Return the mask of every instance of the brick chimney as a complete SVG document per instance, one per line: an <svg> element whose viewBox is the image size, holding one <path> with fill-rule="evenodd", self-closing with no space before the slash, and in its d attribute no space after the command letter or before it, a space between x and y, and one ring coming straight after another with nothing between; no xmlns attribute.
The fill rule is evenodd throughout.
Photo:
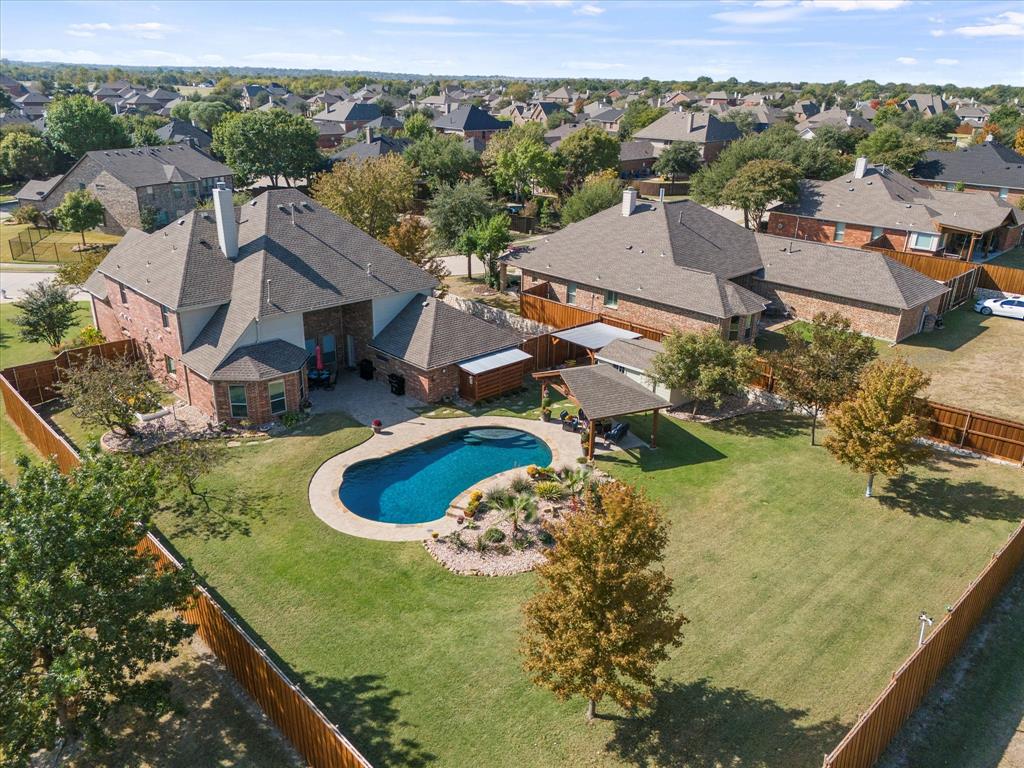
<svg viewBox="0 0 1024 768"><path fill-rule="evenodd" d="M230 259L236 258L238 253L238 231L234 208L232 190L228 189L224 182L218 182L216 187L213 191L213 198L218 240L222 252Z"/></svg>
<svg viewBox="0 0 1024 768"><path fill-rule="evenodd" d="M628 188L623 191L621 211L622 217L629 217L635 209L637 194L636 189Z"/></svg>
<svg viewBox="0 0 1024 768"><path fill-rule="evenodd" d="M861 179L865 176L868 165L868 159L863 156L857 158L854 171L854 178Z"/></svg>
<svg viewBox="0 0 1024 768"><path fill-rule="evenodd" d="M373 144L373 132L372 127L366 125L366 144Z"/></svg>

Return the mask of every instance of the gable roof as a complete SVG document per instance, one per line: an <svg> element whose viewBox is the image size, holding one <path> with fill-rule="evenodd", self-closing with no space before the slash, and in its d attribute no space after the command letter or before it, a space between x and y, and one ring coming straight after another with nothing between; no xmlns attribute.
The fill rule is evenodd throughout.
<svg viewBox="0 0 1024 768"><path fill-rule="evenodd" d="M795 125L796 129L801 132L807 129L827 125L846 130L855 128L870 132L874 132L874 126L859 113L847 111L836 107L811 115L805 120Z"/></svg>
<svg viewBox="0 0 1024 768"><path fill-rule="evenodd" d="M523 269L616 292L626 295L719 318L760 312L766 300L728 280L760 269L761 260L751 232L688 200L664 204L649 202L639 203L629 217L623 217L617 205L536 241L509 256L507 261Z"/></svg>
<svg viewBox="0 0 1024 768"><path fill-rule="evenodd" d="M580 406L590 419L601 419L668 407L669 403L642 384L619 372L610 365L601 363L591 366L579 366L560 370L559 374Z"/></svg>
<svg viewBox="0 0 1024 768"><path fill-rule="evenodd" d="M187 182L216 177L232 177L233 170L203 152L183 143L179 143L168 146L144 147L135 149L101 150L87 152L79 162L90 161L96 163L112 176L128 186L136 188L173 182Z"/></svg>
<svg viewBox="0 0 1024 768"><path fill-rule="evenodd" d="M772 210L825 220L924 232L937 232L939 223L951 228L981 233L1002 225L1009 218L1018 222L1024 219L1011 205L991 195L968 194L931 189L893 170L869 165L863 177L858 179L851 173L829 181L801 181L798 202L775 206Z"/></svg>
<svg viewBox="0 0 1024 768"><path fill-rule="evenodd" d="M374 136L371 142L361 141L331 155L329 159L333 161L358 160L381 157L388 154L396 153L401 154L408 144L407 140L400 138L395 138L383 136Z"/></svg>
<svg viewBox="0 0 1024 768"><path fill-rule="evenodd" d="M875 251L848 248L810 241L795 240L758 233L754 236L764 265L759 277L769 282L897 309L910 309L942 295L949 290L943 284Z"/></svg>
<svg viewBox="0 0 1024 768"><path fill-rule="evenodd" d="M102 261L96 271L176 310L220 305L184 355L185 364L208 377L226 357L252 322L289 313L303 312L414 291L431 290L437 280L362 231L293 188L265 192L238 210L238 257L229 260L219 248L214 212L193 211L153 234L125 237Z"/></svg>
<svg viewBox="0 0 1024 768"><path fill-rule="evenodd" d="M433 127L440 130L463 131L502 130L509 128L511 124L499 120L475 105L463 104L448 114L440 117L433 122Z"/></svg>
<svg viewBox="0 0 1024 768"><path fill-rule="evenodd" d="M656 355L664 350L664 345L660 342L642 337L634 339L619 339L612 342L596 353L596 358L602 361L621 365L637 371L646 372L651 366Z"/></svg>
<svg viewBox="0 0 1024 768"><path fill-rule="evenodd" d="M995 141L950 151L930 151L925 153L922 159L909 173L913 178L948 182L959 182L996 188L1024 189L1024 156Z"/></svg>
<svg viewBox="0 0 1024 768"><path fill-rule="evenodd" d="M175 118L171 118L170 122L156 130L157 137L166 142L182 142L187 143L192 142L196 146L202 149L208 149L212 143L212 136L189 122Z"/></svg>
<svg viewBox="0 0 1024 768"><path fill-rule="evenodd" d="M740 132L734 123L720 120L713 115L706 113L680 112L670 112L634 134L634 138L661 141L688 141L699 143L736 140L740 138Z"/></svg>
<svg viewBox="0 0 1024 768"><path fill-rule="evenodd" d="M41 200L52 190L64 176L59 174L48 179L42 180L29 180L14 196L19 200Z"/></svg>
<svg viewBox="0 0 1024 768"><path fill-rule="evenodd" d="M518 345L522 339L510 329L497 326L434 298L414 297L372 341L371 346L384 353L401 359L424 371L456 363Z"/></svg>
<svg viewBox="0 0 1024 768"><path fill-rule="evenodd" d="M634 141L621 142L619 152L619 161L622 162L651 159L655 158L657 154L652 143L648 141L634 140Z"/></svg>
<svg viewBox="0 0 1024 768"><path fill-rule="evenodd" d="M335 122L368 121L373 120L381 116L381 109L377 104L354 101L343 101L328 105L323 111L311 117L314 122Z"/></svg>

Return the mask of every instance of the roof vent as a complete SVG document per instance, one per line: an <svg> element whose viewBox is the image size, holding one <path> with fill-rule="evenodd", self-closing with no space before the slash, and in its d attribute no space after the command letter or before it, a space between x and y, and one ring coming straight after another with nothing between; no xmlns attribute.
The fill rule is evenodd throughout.
<svg viewBox="0 0 1024 768"><path fill-rule="evenodd" d="M292 201L291 206L294 211L300 211L302 210L302 206L297 202L293 202Z"/></svg>
<svg viewBox="0 0 1024 768"><path fill-rule="evenodd" d="M177 222L178 225L181 226L184 224L184 218L180 219Z"/></svg>
<svg viewBox="0 0 1024 768"><path fill-rule="evenodd" d="M287 205L282 204L278 204L278 209L283 213L287 214L289 213L289 209Z"/></svg>
<svg viewBox="0 0 1024 768"><path fill-rule="evenodd" d="M366 273L368 276L372 275L372 263L368 262L366 266Z"/></svg>
<svg viewBox="0 0 1024 768"><path fill-rule="evenodd" d="M251 206L254 207L257 205L257 200L252 200L250 203Z"/></svg>

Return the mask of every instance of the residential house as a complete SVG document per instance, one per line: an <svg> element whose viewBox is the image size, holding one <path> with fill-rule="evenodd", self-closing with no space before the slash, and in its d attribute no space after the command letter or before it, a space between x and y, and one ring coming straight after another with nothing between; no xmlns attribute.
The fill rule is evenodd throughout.
<svg viewBox="0 0 1024 768"><path fill-rule="evenodd" d="M672 388L656 381L649 373L652 369L655 357L664 350L664 345L660 342L641 337L616 339L595 353L595 362L609 364L627 377L641 384L674 406L681 405L690 399L682 389Z"/></svg>
<svg viewBox="0 0 1024 768"><path fill-rule="evenodd" d="M952 151L927 151L921 161L909 172L909 176L921 184L930 187L955 192L962 188L966 192L983 192L992 194L1012 205L1018 206L1024 198L1024 156L994 140Z"/></svg>
<svg viewBox="0 0 1024 768"><path fill-rule="evenodd" d="M249 110L257 108L266 99L272 97L282 98L286 97L289 93L288 89L273 81L272 83L265 85L255 83L243 85L240 101L243 110Z"/></svg>
<svg viewBox="0 0 1024 768"><path fill-rule="evenodd" d="M809 140L814 138L817 130L823 126L828 126L836 128L844 132L855 129L870 133L875 130L873 124L857 113L849 111L836 107L814 114L794 126L801 138Z"/></svg>
<svg viewBox="0 0 1024 768"><path fill-rule="evenodd" d="M306 101L299 96L291 93L287 93L282 96L269 95L267 102L256 109L264 111L268 111L272 109L282 109L294 115L304 115L306 111L307 105Z"/></svg>
<svg viewBox="0 0 1024 768"><path fill-rule="evenodd" d="M580 122L578 123L565 123L554 129L546 131L544 135L544 140L553 151L557 150L562 140L573 133L585 127L585 123Z"/></svg>
<svg viewBox="0 0 1024 768"><path fill-rule="evenodd" d="M546 125L549 117L555 113L567 111L565 105L551 101L530 102L519 118L513 117L513 123L517 125L529 122L537 122Z"/></svg>
<svg viewBox="0 0 1024 768"><path fill-rule="evenodd" d="M713 106L717 105L724 106L735 106L738 101L735 95L731 96L727 93L723 91L714 91L707 94L702 100L703 106Z"/></svg>
<svg viewBox="0 0 1024 768"><path fill-rule="evenodd" d="M401 154L410 142L403 138L396 138L383 134L376 136L371 128L367 127L365 131L365 139L354 144L330 156L330 162L347 161L355 161L378 158L390 154Z"/></svg>
<svg viewBox="0 0 1024 768"><path fill-rule="evenodd" d="M371 131L373 135L380 135L384 134L392 136L399 132L404 126L404 121L400 118L384 115L368 122L361 128L357 128L345 135L345 139L354 139L361 140L367 135L367 131Z"/></svg>
<svg viewBox="0 0 1024 768"><path fill-rule="evenodd" d="M178 143L184 143L201 150L208 151L212 143L211 135L189 122L172 117L169 122L156 130L157 137L162 141L169 144Z"/></svg>
<svg viewBox="0 0 1024 768"><path fill-rule="evenodd" d="M769 213L767 231L777 236L857 247L869 244L898 251L967 259L1013 248L1020 242L1024 214L996 196L960 193L931 188L883 166L872 166L863 158L858 158L854 171L831 181L802 181L797 202L777 205Z"/></svg>
<svg viewBox="0 0 1024 768"><path fill-rule="evenodd" d="M675 111L668 113L634 134L635 139L650 141L659 153L674 142L691 142L697 144L701 152L701 157L705 163L712 162L730 142L740 138L740 132L733 123L721 120L712 114Z"/></svg>
<svg viewBox="0 0 1024 768"><path fill-rule="evenodd" d="M712 106L708 108L708 112L717 116L722 116L727 122L733 120L733 117L724 117L728 115L733 116L740 114L746 114L751 116L753 132L760 133L773 125L786 120L788 116L783 110L763 104L762 105L750 106L741 105L732 107L726 106Z"/></svg>
<svg viewBox="0 0 1024 768"><path fill-rule="evenodd" d="M331 104L335 104L348 98L349 92L344 88L336 88L321 91L306 99L306 113L310 115L315 114L321 111Z"/></svg>
<svg viewBox="0 0 1024 768"><path fill-rule="evenodd" d="M619 160L619 174L625 178L642 178L651 174L657 153L652 142L641 140L633 140L620 143Z"/></svg>
<svg viewBox="0 0 1024 768"><path fill-rule="evenodd" d="M813 100L797 100L794 104L789 107L784 108L785 111L793 114L798 122L804 120L821 111L819 106Z"/></svg>
<svg viewBox="0 0 1024 768"><path fill-rule="evenodd" d="M562 86L545 95L544 101L557 103L564 108L575 104L581 98L585 98L587 94L585 92L581 94L577 92L569 86Z"/></svg>
<svg viewBox="0 0 1024 768"><path fill-rule="evenodd" d="M756 336L760 315L767 306L800 318L809 318L819 311L838 312L849 318L857 331L895 342L919 331L928 315L935 315L947 287L875 251L819 246L750 231L690 201L636 203L634 192L626 190L622 204L567 227L506 257L506 263L520 267L524 288L542 292L549 300L660 330L702 331L713 328L726 339L749 343Z"/></svg>
<svg viewBox="0 0 1024 768"><path fill-rule="evenodd" d="M965 124L975 128L982 128L988 120L991 111L989 107L971 102L957 104L954 110L962 125Z"/></svg>
<svg viewBox="0 0 1024 768"><path fill-rule="evenodd" d="M620 122L625 110L610 108L588 118L586 122L599 125L609 133L617 135L619 131Z"/></svg>
<svg viewBox="0 0 1024 768"><path fill-rule="evenodd" d="M214 211L192 211L150 236L133 229L104 260L84 286L91 295L95 322L108 339L133 338L141 345L153 376L214 421L265 423L300 408L307 395L307 371L316 356L331 370L361 365L377 379L403 385L407 393L428 401L457 395L459 362L517 346L521 340L513 334L439 302L430 296L437 279L295 189L270 190L236 210L229 189L223 186L214 190ZM345 386L365 386L353 378Z"/></svg>
<svg viewBox="0 0 1024 768"><path fill-rule="evenodd" d="M6 74L0 73L0 89L8 94L12 100L22 96L28 93L28 89L19 81Z"/></svg>
<svg viewBox="0 0 1024 768"><path fill-rule="evenodd" d="M695 104L701 100L700 94L694 91L675 91L658 97L653 100L653 106L664 107L671 109L676 109Z"/></svg>
<svg viewBox="0 0 1024 768"><path fill-rule="evenodd" d="M445 90L437 95L424 97L412 103L418 107L426 107L430 109L437 115L447 115L465 103L465 99L456 97Z"/></svg>
<svg viewBox="0 0 1024 768"><path fill-rule="evenodd" d="M18 206L30 205L38 207L39 203L62 179L64 175L56 175L48 179L42 180L30 180L18 190L15 194Z"/></svg>
<svg viewBox="0 0 1024 768"><path fill-rule="evenodd" d="M132 149L90 151L81 157L69 171L32 204L47 214L60 204L68 191L88 188L103 204L105 218L101 228L108 232L122 234L130 229L143 229L143 213L150 209L158 227L194 208L199 200L210 195L217 182L232 183L233 170L203 152L182 142L173 145Z"/></svg>
<svg viewBox="0 0 1024 768"><path fill-rule="evenodd" d="M158 87L145 93L146 96L159 102L164 106L166 106L182 97L179 93Z"/></svg>
<svg viewBox="0 0 1024 768"><path fill-rule="evenodd" d="M138 92L135 92L123 97L114 104L114 110L116 114L156 113L163 108L163 104L159 101L148 96L144 93Z"/></svg>
<svg viewBox="0 0 1024 768"><path fill-rule="evenodd" d="M950 109L949 104L945 101L943 97L933 94L913 94L900 104L900 108L905 111L918 111L928 116L932 116L944 113Z"/></svg>
<svg viewBox="0 0 1024 768"><path fill-rule="evenodd" d="M312 117L312 121L317 125L328 124L338 127L342 136L352 130L364 127L368 123L379 118L382 114L380 108L377 104L361 102L344 101L329 105L321 112Z"/></svg>
<svg viewBox="0 0 1024 768"><path fill-rule="evenodd" d="M433 126L437 132L456 135L466 138L476 138L486 143L496 132L508 129L511 124L498 120L480 108L473 105L464 104L448 114L443 115L433 122Z"/></svg>
<svg viewBox="0 0 1024 768"><path fill-rule="evenodd" d="M14 100L14 104L28 120L35 120L42 117L52 100L52 99L44 94L30 91Z"/></svg>

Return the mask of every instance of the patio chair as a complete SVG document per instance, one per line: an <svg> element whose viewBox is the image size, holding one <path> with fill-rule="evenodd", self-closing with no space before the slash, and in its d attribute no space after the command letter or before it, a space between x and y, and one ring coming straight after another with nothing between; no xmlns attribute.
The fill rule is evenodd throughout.
<svg viewBox="0 0 1024 768"><path fill-rule="evenodd" d="M617 444L625 437L629 429L628 423L624 422L617 422L604 434L605 438L608 442Z"/></svg>

